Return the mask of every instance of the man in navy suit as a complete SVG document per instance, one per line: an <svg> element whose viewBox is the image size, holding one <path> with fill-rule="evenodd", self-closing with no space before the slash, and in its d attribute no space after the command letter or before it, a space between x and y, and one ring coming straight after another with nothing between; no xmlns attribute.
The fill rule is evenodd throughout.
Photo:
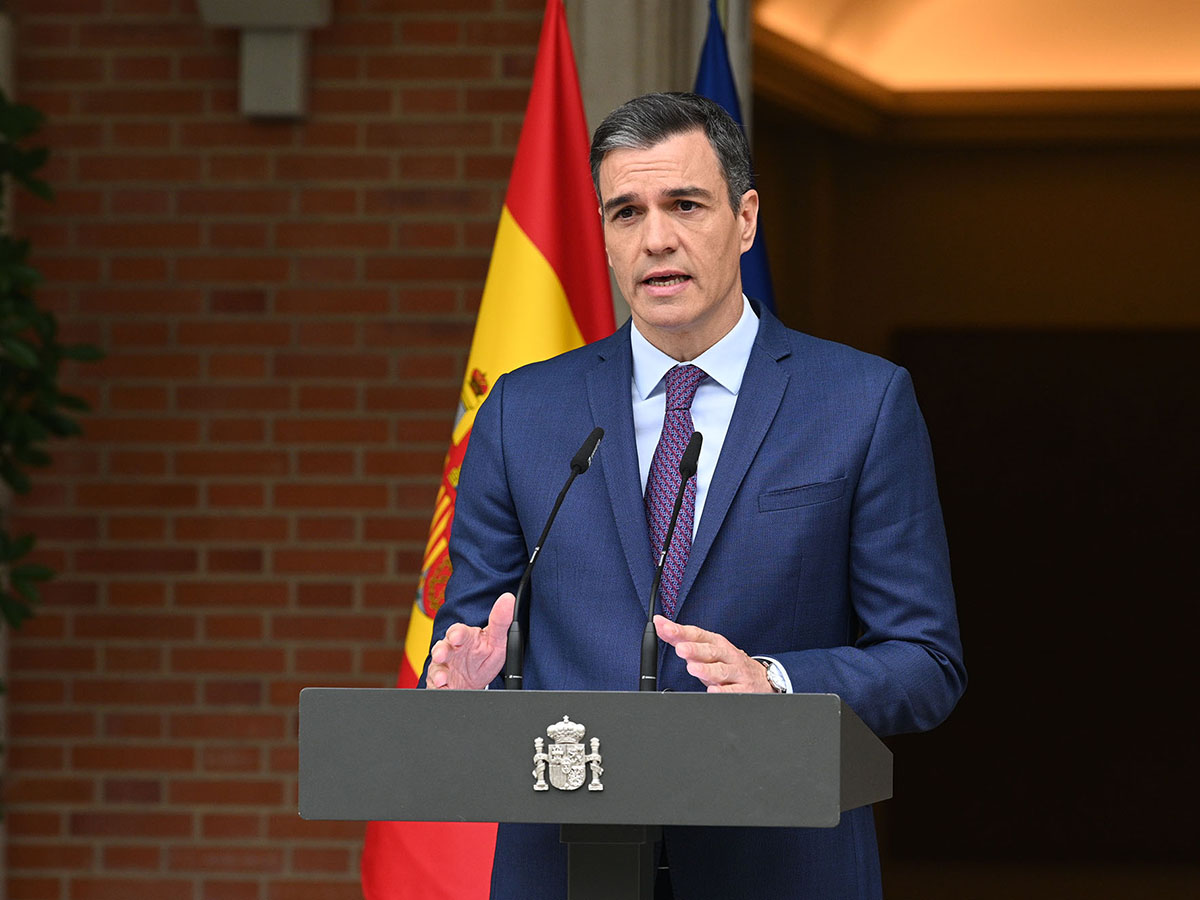
<svg viewBox="0 0 1200 900"><path fill-rule="evenodd" d="M657 553L645 502L660 436L671 430L665 386L683 364L699 368L689 424L703 434L686 565L654 622L661 642L658 686L679 692L837 692L878 736L932 728L950 713L965 685L947 550L928 439L907 372L879 358L789 330L742 294L738 261L755 237L759 199L751 185L748 149L741 131L718 106L693 94L654 94L634 99L609 115L592 139L592 163L609 263L633 315L612 337L500 377L477 415L462 472L450 550L454 571L436 621L425 686L441 690L499 687L515 586L575 450L594 426L607 431L590 472L573 486L531 580L525 684L530 689L637 689L640 641ZM860 807L831 829L664 828L664 848L675 898L827 900L880 897L881 886L871 809ZM565 897L565 853L554 826L500 825L492 896L522 900Z"/></svg>

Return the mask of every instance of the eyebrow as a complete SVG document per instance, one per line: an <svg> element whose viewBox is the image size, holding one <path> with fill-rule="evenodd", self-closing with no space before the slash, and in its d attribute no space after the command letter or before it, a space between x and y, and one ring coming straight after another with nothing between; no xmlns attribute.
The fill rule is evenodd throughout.
<svg viewBox="0 0 1200 900"><path fill-rule="evenodd" d="M672 199L696 197L712 202L713 194L709 191L698 186L684 186L665 191L661 196ZM637 195L631 194L623 194L606 201L603 208L606 215L619 208L627 205L635 201Z"/></svg>

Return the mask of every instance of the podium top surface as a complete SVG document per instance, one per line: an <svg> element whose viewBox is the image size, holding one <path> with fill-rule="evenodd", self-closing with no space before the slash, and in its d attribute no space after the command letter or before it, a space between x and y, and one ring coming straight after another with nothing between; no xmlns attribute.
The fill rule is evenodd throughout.
<svg viewBox="0 0 1200 900"><path fill-rule="evenodd" d="M309 819L471 821L832 827L844 810L891 797L891 754L835 694L745 695L694 693L509 691L467 692L382 689L307 688L300 699L300 815ZM541 739L542 773L538 779L535 739Z"/></svg>

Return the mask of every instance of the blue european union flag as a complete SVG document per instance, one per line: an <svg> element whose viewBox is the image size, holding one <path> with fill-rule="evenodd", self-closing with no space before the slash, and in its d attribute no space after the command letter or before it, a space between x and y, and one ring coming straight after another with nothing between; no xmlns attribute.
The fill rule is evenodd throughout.
<svg viewBox="0 0 1200 900"><path fill-rule="evenodd" d="M722 106L739 125L744 127L724 33L714 0L709 0L709 20L695 83L694 92L710 99ZM754 244L741 258L742 287L746 295L761 302L774 312L774 298L761 220Z"/></svg>

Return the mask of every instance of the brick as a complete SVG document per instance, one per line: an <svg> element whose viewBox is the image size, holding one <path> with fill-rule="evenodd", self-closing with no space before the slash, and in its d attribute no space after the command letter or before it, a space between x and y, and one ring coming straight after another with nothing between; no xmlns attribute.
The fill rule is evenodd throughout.
<svg viewBox="0 0 1200 900"><path fill-rule="evenodd" d="M131 549L81 550L75 553L75 569L80 572L97 573L179 573L196 571L197 565L197 553L188 549L175 549L163 547L151 550L147 548Z"/></svg>
<svg viewBox="0 0 1200 900"><path fill-rule="evenodd" d="M298 345L312 348L329 347L353 347L358 345L360 329L358 323L349 321L331 322L327 321L315 322L298 322L296 333Z"/></svg>
<svg viewBox="0 0 1200 900"><path fill-rule="evenodd" d="M63 820L59 814L51 812L29 812L21 810L7 810L6 815L7 832L12 838L20 839L24 837L45 837L58 836L63 833Z"/></svg>
<svg viewBox="0 0 1200 900"><path fill-rule="evenodd" d="M201 157L178 154L166 155L126 154L117 156L109 155L82 156L77 163L80 178L84 181L117 182L170 182L174 183L194 181L201 176Z"/></svg>
<svg viewBox="0 0 1200 900"><path fill-rule="evenodd" d="M377 640L385 631L385 623L381 616L341 616L333 617L313 615L275 614L271 620L271 637L277 640L310 642L317 641L366 641Z"/></svg>
<svg viewBox="0 0 1200 900"><path fill-rule="evenodd" d="M301 517L296 522L296 536L299 541L324 543L352 541L357 538L357 520L349 516L343 517L319 516L321 517Z"/></svg>
<svg viewBox="0 0 1200 900"><path fill-rule="evenodd" d="M352 452L332 451L328 452L316 451L302 451L297 456L298 473L302 475L353 475L357 473L356 457ZM340 404L338 408L346 408Z"/></svg>
<svg viewBox="0 0 1200 900"><path fill-rule="evenodd" d="M319 353L308 352L303 354L280 353L276 356L273 371L274 377L282 379L320 378L355 379L384 379L389 373L388 358L381 354L360 352L347 354Z"/></svg>
<svg viewBox="0 0 1200 900"><path fill-rule="evenodd" d="M125 258L109 258L109 281L163 281L167 276L167 260L158 257L146 258L133 257ZM117 339L116 333L119 328L125 325L136 327L144 323L122 323L121 326L114 325L114 344L118 346L129 342Z"/></svg>
<svg viewBox="0 0 1200 900"><path fill-rule="evenodd" d="M353 606L354 592L350 586L340 582L323 584L301 583L297 588L297 604L302 607L314 608L321 607L336 609L344 609Z"/></svg>
<svg viewBox="0 0 1200 900"><path fill-rule="evenodd" d="M103 733L106 737L123 738L154 738L161 737L163 733L162 717L157 715L112 713L104 716L103 721Z"/></svg>
<svg viewBox="0 0 1200 900"><path fill-rule="evenodd" d="M109 520L106 536L111 540L128 542L137 541L161 541L166 539L167 535L166 521L162 517L142 516L111 516Z"/></svg>
<svg viewBox="0 0 1200 900"><path fill-rule="evenodd" d="M38 705L61 704L65 699L66 695L63 682L57 679L24 678L19 674L9 674L7 686L9 702L14 705Z"/></svg>
<svg viewBox="0 0 1200 900"><path fill-rule="evenodd" d="M265 502L265 488L260 484L213 484L206 487L205 494L208 505L217 508L239 508L254 509L261 508Z"/></svg>
<svg viewBox="0 0 1200 900"><path fill-rule="evenodd" d="M288 520L278 516L224 516L190 516L177 518L174 526L176 538L190 542L216 541L225 543L247 541L281 541L286 539L288 534Z"/></svg>
<svg viewBox="0 0 1200 900"><path fill-rule="evenodd" d="M56 804L82 805L92 802L95 795L94 784L90 779L78 778L53 778L11 774L6 778L5 793L5 804L22 806Z"/></svg>
<svg viewBox="0 0 1200 900"><path fill-rule="evenodd" d="M158 673L162 668L163 653L158 646L135 645L131 646L106 645L103 652L104 665L103 670L108 673L137 673L141 675L148 673Z"/></svg>
<svg viewBox="0 0 1200 900"><path fill-rule="evenodd" d="M381 280L390 282L401 281L440 282L482 282L486 274L488 262L487 257L476 257L464 254L440 256L409 256L403 257L385 256L368 258L365 263L364 277L369 281Z"/></svg>
<svg viewBox="0 0 1200 900"><path fill-rule="evenodd" d="M174 132L173 126L170 122L140 121L117 121L109 125L113 145L140 150L153 149L164 150L171 146Z"/></svg>
<svg viewBox="0 0 1200 900"><path fill-rule="evenodd" d="M322 154L281 154L276 161L276 174L281 179L320 182L328 180L345 181L380 180L388 178L391 166L389 156L363 153L352 155Z"/></svg>
<svg viewBox="0 0 1200 900"><path fill-rule="evenodd" d="M141 88L136 90L118 89L105 89L80 92L79 104L83 113L89 115L161 115L165 116L198 115L204 111L204 95L201 91L186 89L151 89Z"/></svg>
<svg viewBox="0 0 1200 900"><path fill-rule="evenodd" d="M279 781L247 780L189 780L172 781L168 788L168 803L188 806L192 805L267 806L279 806L284 800L283 786Z"/></svg>
<svg viewBox="0 0 1200 900"><path fill-rule="evenodd" d="M196 685L191 681L160 678L148 682L132 679L105 678L101 679L76 679L73 686L73 695L76 703L101 704L107 707L116 706L179 706L193 704L196 698Z"/></svg>
<svg viewBox="0 0 1200 900"><path fill-rule="evenodd" d="M351 419L282 419L275 422L273 430L275 440L284 443L345 443L356 444L385 442L388 438L389 426L387 419L359 418Z"/></svg>
<svg viewBox="0 0 1200 900"><path fill-rule="evenodd" d="M285 147L293 145L296 127L292 123L254 120L243 120L235 122L216 122L184 123L180 125L180 139L183 146L220 148L235 147Z"/></svg>
<svg viewBox="0 0 1200 900"><path fill-rule="evenodd" d="M102 850L103 867L105 871L116 872L124 870L157 871L161 866L161 851L158 847L126 845L121 846L105 846Z"/></svg>
<svg viewBox="0 0 1200 900"><path fill-rule="evenodd" d="M13 671L47 671L78 672L95 671L98 659L95 648L70 645L41 645L36 647L14 644L11 648L10 664Z"/></svg>
<svg viewBox="0 0 1200 900"><path fill-rule="evenodd" d="M410 52L412 53L379 55L368 57L366 71L368 79L389 80L440 80L487 79L493 77L496 68L493 56L487 53L426 53Z"/></svg>
<svg viewBox="0 0 1200 900"><path fill-rule="evenodd" d="M127 582L113 581L108 584L108 605L116 607L138 607L143 608L160 607L165 605L166 592L164 587L161 583L149 582Z"/></svg>
<svg viewBox="0 0 1200 900"><path fill-rule="evenodd" d="M192 747L159 745L139 745L123 742L117 745L97 746L76 746L70 749L71 766L84 771L134 771L157 772L190 771L195 768L195 751ZM76 826L75 818L82 818L89 822L110 817L114 819L114 825L118 826L128 818L129 831L115 830L108 833L128 835L142 833L136 830L144 825L142 817L132 816L126 817L113 812L109 817L101 814L72 816L71 834L91 833ZM166 820L175 817L162 816Z"/></svg>
<svg viewBox="0 0 1200 900"><path fill-rule="evenodd" d="M373 122L367 124L365 132L365 147L370 148L409 149L453 146L462 148L491 146L494 142L492 122L488 119L472 120L433 119L421 121L406 120L395 122Z"/></svg>
<svg viewBox="0 0 1200 900"><path fill-rule="evenodd" d="M231 154L229 155L214 155L208 159L208 173L211 178L226 181L242 181L257 182L269 177L271 162L265 154Z"/></svg>
<svg viewBox="0 0 1200 900"><path fill-rule="evenodd" d="M115 450L109 453L108 462L108 470L110 475L135 475L139 477L160 476L167 474L167 454L160 451L129 451Z"/></svg>
<svg viewBox="0 0 1200 900"><path fill-rule="evenodd" d="M179 871L239 873L278 873L284 870L284 850L277 848L261 848L241 846L203 846L199 847L173 847L168 850L167 865L170 871Z"/></svg>
<svg viewBox="0 0 1200 900"><path fill-rule="evenodd" d="M207 385L200 387L179 387L175 389L177 408L182 411L260 411L285 410L291 408L290 389L286 386L225 386Z"/></svg>
<svg viewBox="0 0 1200 900"><path fill-rule="evenodd" d="M235 838L257 839L263 835L263 823L260 817L256 815L217 813L201 815L201 831L204 838L229 840Z"/></svg>
<svg viewBox="0 0 1200 900"><path fill-rule="evenodd" d="M351 853L343 848L302 847L291 850L291 865L295 872L342 874L347 875L351 874Z"/></svg>
<svg viewBox="0 0 1200 900"><path fill-rule="evenodd" d="M306 288L282 289L277 293L275 302L277 313L294 315L310 315L339 314L344 315L385 313L389 307L389 295L387 290L346 288L329 290Z"/></svg>
<svg viewBox="0 0 1200 900"><path fill-rule="evenodd" d="M191 882L181 879L151 878L114 878L114 877L73 878L70 883L70 900L127 900L131 897L140 896L152 897L156 900L192 900L193 896Z"/></svg>
<svg viewBox="0 0 1200 900"><path fill-rule="evenodd" d="M124 48L137 47L159 51L168 48L195 48L205 39L205 30L197 27L192 23L176 25L157 22L134 22L129 20L122 22L87 24L81 25L79 30L80 46L87 48Z"/></svg>
<svg viewBox="0 0 1200 900"><path fill-rule="evenodd" d="M292 191L260 188L250 189L232 189L212 188L208 189L186 189L178 191L177 198L180 213L188 215L218 215L225 217L240 215L271 216L288 214L292 209L293 196Z"/></svg>
<svg viewBox="0 0 1200 900"><path fill-rule="evenodd" d="M427 535L429 524L427 516L402 517L398 516L368 517L363 524L363 538L369 541L420 541Z"/></svg>
<svg viewBox="0 0 1200 900"><path fill-rule="evenodd" d="M239 62L235 56L201 55L181 54L176 57L178 63L180 80L209 82L234 81L238 78Z"/></svg>
<svg viewBox="0 0 1200 900"><path fill-rule="evenodd" d="M82 244L99 249L137 249L190 248L200 246L200 226L194 223L176 223L151 222L147 223L83 224L77 226L78 239Z"/></svg>
<svg viewBox="0 0 1200 900"><path fill-rule="evenodd" d="M113 60L113 74L118 82L140 81L144 82L161 81L170 81L173 76L173 62L171 57L163 56L152 56L150 57L118 57Z"/></svg>
<svg viewBox="0 0 1200 900"><path fill-rule="evenodd" d="M320 116L338 116L349 115L356 116L371 115L386 116L392 113L392 94L391 90L368 87L340 88L323 87L319 83L311 90L310 101L310 109L312 114Z"/></svg>
<svg viewBox="0 0 1200 900"><path fill-rule="evenodd" d="M161 803L163 794L162 785L158 780L146 779L105 779L104 783L103 796L105 804L130 804L153 805Z"/></svg>
<svg viewBox="0 0 1200 900"><path fill-rule="evenodd" d="M69 871L90 869L93 864L94 852L90 846L65 846L53 844L39 844L9 841L8 850L8 865L10 871L58 870Z"/></svg>
<svg viewBox="0 0 1200 900"><path fill-rule="evenodd" d="M13 733L20 735L24 738L82 738L93 737L96 732L96 721L90 713L70 713L66 712L40 713L13 711L9 715Z"/></svg>
<svg viewBox="0 0 1200 900"><path fill-rule="evenodd" d="M60 878L19 877L12 874L7 881L8 896L24 898L22 900L60 900Z"/></svg>
<svg viewBox="0 0 1200 900"><path fill-rule="evenodd" d="M325 283L344 286L345 282L357 280L358 264L355 260L346 257L306 256L296 261L296 273L298 281L306 284L317 283Z"/></svg>
<svg viewBox="0 0 1200 900"><path fill-rule="evenodd" d="M257 608L272 608L286 606L289 592L285 584L248 582L219 582L205 581L177 583L174 588L176 604L186 607L214 607L253 606Z"/></svg>
<svg viewBox="0 0 1200 900"><path fill-rule="evenodd" d="M167 411L169 402L169 394L165 387L149 387L141 386L135 387L115 386L109 389L109 409L114 412L140 412Z"/></svg>
<svg viewBox="0 0 1200 900"><path fill-rule="evenodd" d="M172 715L169 721L169 737L183 740L213 738L236 739L245 741L262 740L279 740L285 736L285 719L278 715L257 715L224 713L208 715L198 714Z"/></svg>
<svg viewBox="0 0 1200 900"><path fill-rule="evenodd" d="M118 615L78 613L74 619L74 633L76 637L88 640L152 640L156 641L191 640L197 636L196 622L192 617L173 614L151 614L126 611Z"/></svg>
<svg viewBox="0 0 1200 900"><path fill-rule="evenodd" d="M64 748L57 745L23 744L6 744L6 762L8 771L35 772L62 772L67 768ZM13 817L5 816L8 820L10 833L33 833L16 827L13 823ZM50 833L57 834L59 830L56 824Z"/></svg>
<svg viewBox="0 0 1200 900"><path fill-rule="evenodd" d="M343 574L348 575L379 574L385 571L387 566L387 554L378 550L322 550L313 548L304 550L275 550L272 554L272 569L279 574Z"/></svg>
<svg viewBox="0 0 1200 900"><path fill-rule="evenodd" d="M307 509L320 508L340 510L384 508L388 501L388 486L381 483L322 484L304 483L284 483L276 486L273 496L275 505L284 509Z"/></svg>
<svg viewBox="0 0 1200 900"><path fill-rule="evenodd" d="M209 421L208 436L210 440L222 443L259 443L265 440L266 428L262 420L258 419L232 419L214 418Z"/></svg>
<svg viewBox="0 0 1200 900"><path fill-rule="evenodd" d="M387 223L355 222L323 223L313 222L298 223L282 223L276 227L276 238L278 247L292 249L331 249L335 248L368 249L383 249L391 245L391 228Z"/></svg>
<svg viewBox="0 0 1200 900"><path fill-rule="evenodd" d="M206 246L211 249L250 250L264 250L269 248L271 244L268 226L264 224L215 223L206 227ZM255 311L260 312L265 311L265 306L260 306ZM214 311L223 311L215 302ZM226 311L243 312L247 310L235 309ZM244 295L252 292L238 292Z"/></svg>
<svg viewBox="0 0 1200 900"><path fill-rule="evenodd" d="M169 650L170 670L177 673L202 673L207 674L230 673L251 673L264 674L286 671L286 658L283 650L270 648L206 648L173 648Z"/></svg>
<svg viewBox="0 0 1200 900"><path fill-rule="evenodd" d="M187 257L179 259L176 264L177 275L181 280L204 282L276 282L286 279L289 263L285 257L256 257L220 256L216 257Z"/></svg>
<svg viewBox="0 0 1200 900"><path fill-rule="evenodd" d="M267 364L266 357L260 353L214 353L209 356L208 363L208 375L213 378L248 379L261 378L265 376L267 371Z"/></svg>
<svg viewBox="0 0 1200 900"><path fill-rule="evenodd" d="M349 411L359 408L359 389L355 387L331 385L302 385L299 390L299 408L306 411L311 410ZM301 472L306 472L302 467Z"/></svg>
<svg viewBox="0 0 1200 900"><path fill-rule="evenodd" d="M90 416L87 422L87 439L104 443L127 444L143 443L154 444L172 443L177 444L194 444L201 433L197 421L180 419L151 419L105 418Z"/></svg>
<svg viewBox="0 0 1200 900"><path fill-rule="evenodd" d="M195 378L201 373L201 358L195 353L152 353L144 352L130 353L110 352L99 365L108 379L133 378L156 378L160 379Z"/></svg>
<svg viewBox="0 0 1200 900"><path fill-rule="evenodd" d="M260 681L220 681L206 683L204 690L204 703L214 706L258 706L262 704L264 689ZM262 622L253 616L256 635L253 639L261 639L262 631ZM233 634L232 639L246 639L245 634ZM253 617L236 617L250 620Z"/></svg>
<svg viewBox="0 0 1200 900"><path fill-rule="evenodd" d="M359 212L358 201L358 193L352 190L336 189L315 189L302 192L299 198L301 213L307 215L354 215Z"/></svg>
<svg viewBox="0 0 1200 900"><path fill-rule="evenodd" d="M200 490L194 484L165 482L145 484L134 483L80 484L76 490L76 500L81 507L94 507L106 509L146 507L168 509L194 507L198 499Z"/></svg>
<svg viewBox="0 0 1200 900"><path fill-rule="evenodd" d="M213 573L252 573L264 571L264 555L262 549L232 549L214 548L206 551L206 571Z"/></svg>

